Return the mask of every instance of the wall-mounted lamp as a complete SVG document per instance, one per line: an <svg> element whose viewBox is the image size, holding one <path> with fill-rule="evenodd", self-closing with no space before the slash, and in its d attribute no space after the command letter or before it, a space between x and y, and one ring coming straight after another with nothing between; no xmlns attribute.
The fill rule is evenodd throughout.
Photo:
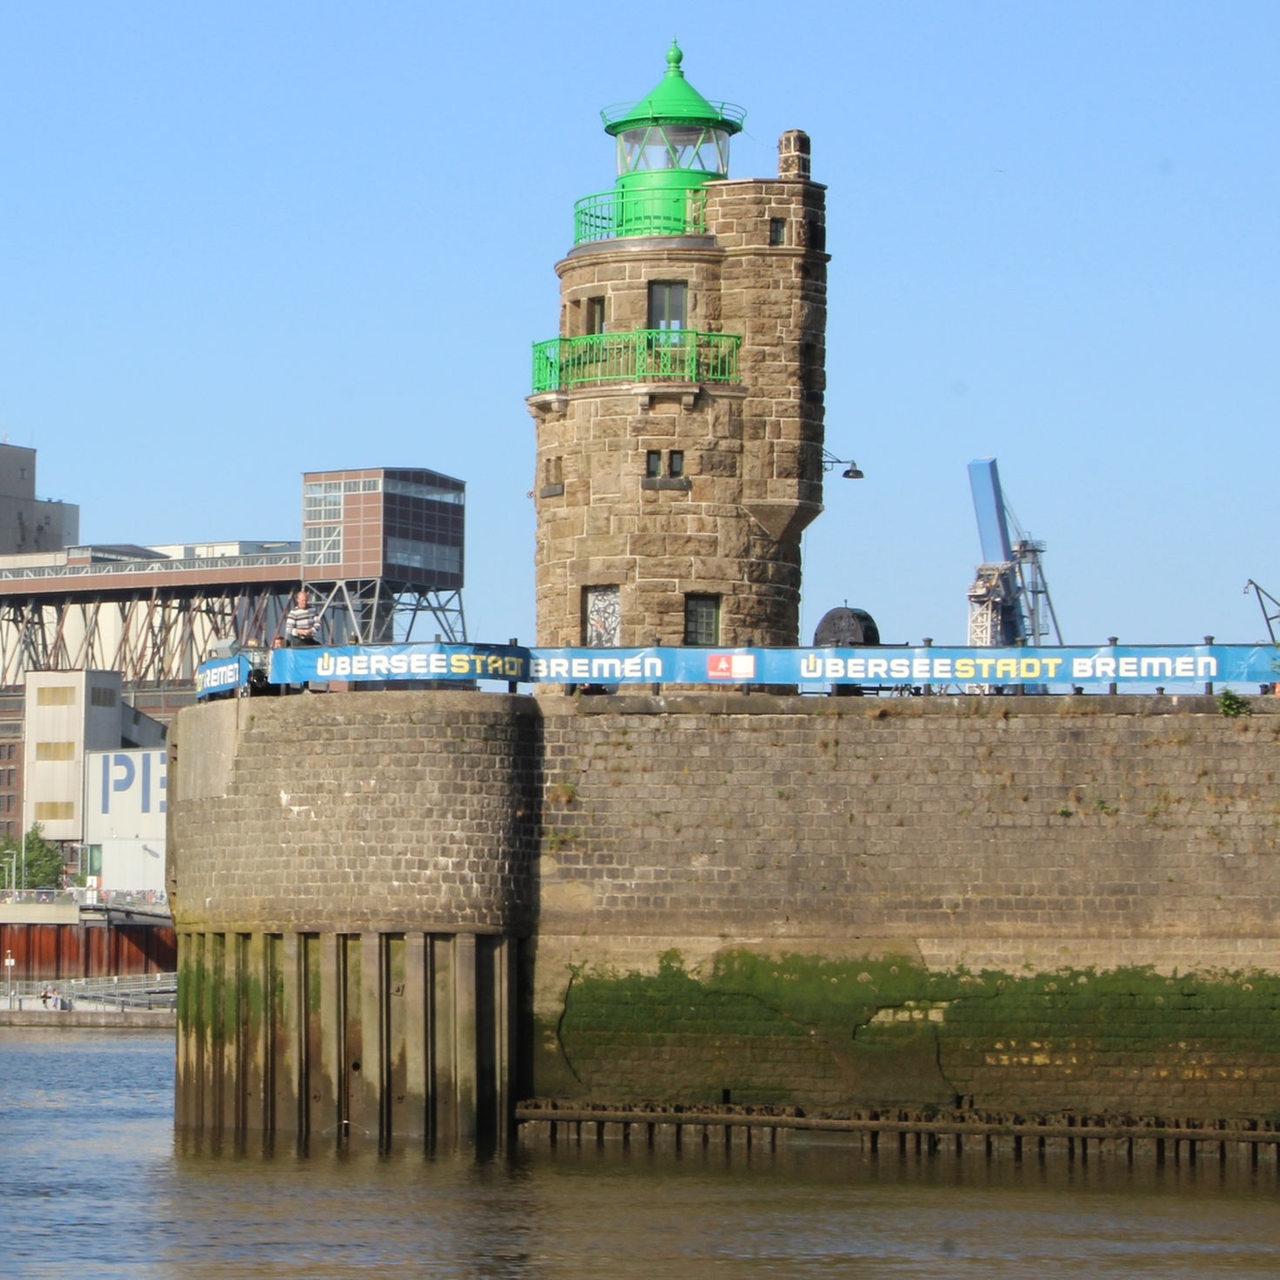
<svg viewBox="0 0 1280 1280"><path fill-rule="evenodd" d="M844 467L841 478L853 480L865 478L864 473L853 460L841 460L824 448L822 458L823 471L829 471L837 467Z"/></svg>

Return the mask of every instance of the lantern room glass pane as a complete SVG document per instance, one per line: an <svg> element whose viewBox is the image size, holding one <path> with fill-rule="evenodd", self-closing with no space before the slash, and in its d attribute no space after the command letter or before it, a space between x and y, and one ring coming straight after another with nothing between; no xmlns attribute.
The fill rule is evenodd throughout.
<svg viewBox="0 0 1280 1280"><path fill-rule="evenodd" d="M727 176L729 162L729 132L705 126L665 125L654 124L622 131L618 136L618 170L620 174L675 169Z"/></svg>

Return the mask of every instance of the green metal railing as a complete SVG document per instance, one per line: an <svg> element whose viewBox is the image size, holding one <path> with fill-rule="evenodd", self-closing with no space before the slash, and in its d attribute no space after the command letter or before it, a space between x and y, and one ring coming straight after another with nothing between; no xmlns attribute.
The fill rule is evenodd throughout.
<svg viewBox="0 0 1280 1280"><path fill-rule="evenodd" d="M701 188L689 189L628 191L614 189L584 197L576 202L574 209L574 245L623 237L689 235L705 234L706 190Z"/></svg>
<svg viewBox="0 0 1280 1280"><path fill-rule="evenodd" d="M612 382L677 381L731 383L738 382L738 355L741 339L738 335L696 332L692 330L639 330L628 333L607 333L546 340L533 345L533 383L534 393Z"/></svg>

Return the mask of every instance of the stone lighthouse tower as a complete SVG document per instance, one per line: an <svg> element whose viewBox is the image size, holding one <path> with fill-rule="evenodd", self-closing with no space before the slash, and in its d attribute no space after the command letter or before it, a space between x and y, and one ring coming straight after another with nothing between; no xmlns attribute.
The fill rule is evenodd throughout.
<svg viewBox="0 0 1280 1280"><path fill-rule="evenodd" d="M740 107L709 102L684 79L681 50L672 44L662 80L639 102L602 111L606 132L616 139L618 175L613 189L576 202L574 246L556 268L561 283L559 336L534 345L534 393L527 399L537 431L537 644L544 646L750 645L793 646L799 642L800 534L822 509L826 287L824 187L810 180L809 139L798 130L782 134L775 178L729 179L728 146L745 118Z"/></svg>

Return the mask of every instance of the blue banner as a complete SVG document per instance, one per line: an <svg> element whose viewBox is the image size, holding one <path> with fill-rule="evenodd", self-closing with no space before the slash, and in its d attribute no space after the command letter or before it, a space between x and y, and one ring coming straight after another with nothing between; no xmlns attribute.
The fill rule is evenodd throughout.
<svg viewBox="0 0 1280 1280"><path fill-rule="evenodd" d="M247 683L252 664L244 654L230 657L208 660L200 665L196 673L196 690L198 698L206 698L221 694L231 694Z"/></svg>
<svg viewBox="0 0 1280 1280"><path fill-rule="evenodd" d="M900 687L961 685L1006 686L1026 684L1093 687L1121 683L1157 686L1183 682L1263 683L1277 680L1276 651L1269 646L1117 646L1058 648L973 648L909 647L774 649L714 649L662 648L619 650L583 649L530 649L532 681L608 684L644 683L812 685L847 684Z"/></svg>
<svg viewBox="0 0 1280 1280"><path fill-rule="evenodd" d="M872 688L950 687L954 689L1030 686L1107 691L1112 684L1145 687L1210 683L1264 685L1280 680L1276 649L1262 645L1122 646L1043 648L899 647L852 648L728 649L661 647L626 649L577 648L533 649L508 645L404 644L282 649L271 652L269 681L273 684L394 681L548 683L606 686L673 684L711 686L754 684L788 686L854 685ZM203 663L196 677L200 697L229 692L247 683L251 663L243 656Z"/></svg>
<svg viewBox="0 0 1280 1280"><path fill-rule="evenodd" d="M269 681L278 685L336 681L460 681L491 680L530 683L530 650L516 646L476 644L402 644L329 647L306 647L272 650Z"/></svg>

